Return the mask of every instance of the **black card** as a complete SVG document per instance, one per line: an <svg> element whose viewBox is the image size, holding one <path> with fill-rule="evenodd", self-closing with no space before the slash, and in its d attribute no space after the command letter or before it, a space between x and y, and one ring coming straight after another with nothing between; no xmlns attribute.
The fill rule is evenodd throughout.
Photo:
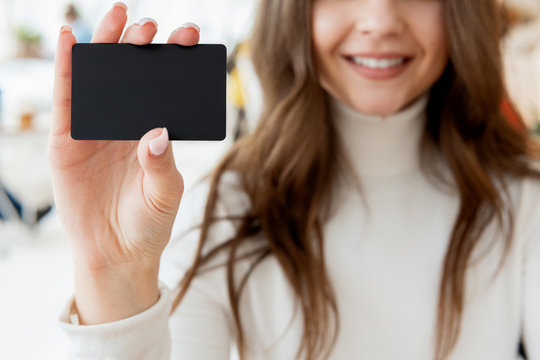
<svg viewBox="0 0 540 360"><path fill-rule="evenodd" d="M71 136L77 140L138 140L148 131L157 127L167 127L171 140L224 140L226 131L226 49L224 45L212 44L201 44L191 47L169 44L132 45L128 44L75 44L73 48L72 63L72 97Z"/></svg>

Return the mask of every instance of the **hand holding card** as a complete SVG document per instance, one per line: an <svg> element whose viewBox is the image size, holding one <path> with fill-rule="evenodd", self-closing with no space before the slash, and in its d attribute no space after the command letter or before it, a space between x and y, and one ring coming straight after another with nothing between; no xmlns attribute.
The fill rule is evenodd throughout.
<svg viewBox="0 0 540 360"><path fill-rule="evenodd" d="M157 299L157 276L161 252L167 244L183 190L182 178L175 165L171 148L162 124L145 134L140 141L86 141L74 140L71 136L71 104L76 105L77 99L71 97L72 48L76 40L68 27L64 27L59 38L56 59L56 70L52 120L49 143L49 154L56 206L65 230L71 241L75 263L75 297L82 324L101 323L127 317L151 306ZM151 43L157 31L154 21L141 22L129 26L121 39L127 19L126 6L117 2L100 23L93 37L94 43L128 43L140 45ZM168 42L177 46L192 46L198 44L199 32L195 27L182 27L173 32ZM142 87L139 91L155 91ZM160 104L150 104L157 109Z"/></svg>

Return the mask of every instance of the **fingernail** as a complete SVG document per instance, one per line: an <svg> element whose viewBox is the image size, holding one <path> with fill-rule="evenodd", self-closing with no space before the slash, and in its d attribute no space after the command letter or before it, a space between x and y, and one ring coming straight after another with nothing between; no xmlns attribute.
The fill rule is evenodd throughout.
<svg viewBox="0 0 540 360"><path fill-rule="evenodd" d="M168 132L166 128L163 128L162 132L158 137L154 139L149 142L149 149L152 154L152 155L157 156L164 154L168 147L169 139Z"/></svg>
<svg viewBox="0 0 540 360"><path fill-rule="evenodd" d="M71 34L72 30L72 27L69 25L64 25L61 27L60 34L62 34L66 32L70 32Z"/></svg>
<svg viewBox="0 0 540 360"><path fill-rule="evenodd" d="M135 24L142 26L148 23L153 23L156 27L157 29L158 25L157 23L154 19L146 17L141 19Z"/></svg>
<svg viewBox="0 0 540 360"><path fill-rule="evenodd" d="M188 22L184 24L180 27L185 28L193 28L197 30L199 32L200 32L200 28L197 24L190 22Z"/></svg>
<svg viewBox="0 0 540 360"><path fill-rule="evenodd" d="M127 13L128 7L125 3L121 2L116 2L113 4L113 8L116 7L120 7L124 9L124 11L126 11Z"/></svg>

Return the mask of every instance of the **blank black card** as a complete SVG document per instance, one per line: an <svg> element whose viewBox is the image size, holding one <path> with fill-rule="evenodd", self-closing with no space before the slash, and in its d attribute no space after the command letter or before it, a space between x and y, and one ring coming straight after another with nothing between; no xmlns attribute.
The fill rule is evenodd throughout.
<svg viewBox="0 0 540 360"><path fill-rule="evenodd" d="M201 44L191 47L169 44L132 45L128 44L75 44L73 48L72 63L72 102L71 133L73 138L79 140L138 140L148 131L157 127L167 127L171 140L224 140L226 130L226 46L215 44Z"/></svg>

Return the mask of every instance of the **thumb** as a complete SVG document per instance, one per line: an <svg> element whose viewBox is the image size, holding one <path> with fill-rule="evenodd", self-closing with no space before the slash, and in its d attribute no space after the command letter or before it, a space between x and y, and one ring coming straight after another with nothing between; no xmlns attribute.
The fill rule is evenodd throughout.
<svg viewBox="0 0 540 360"><path fill-rule="evenodd" d="M139 142L137 154L140 165L144 173L143 180L143 190L145 194L157 209L166 213L173 212L176 214L183 191L183 179L176 167L168 136L168 132L166 128L149 130Z"/></svg>

